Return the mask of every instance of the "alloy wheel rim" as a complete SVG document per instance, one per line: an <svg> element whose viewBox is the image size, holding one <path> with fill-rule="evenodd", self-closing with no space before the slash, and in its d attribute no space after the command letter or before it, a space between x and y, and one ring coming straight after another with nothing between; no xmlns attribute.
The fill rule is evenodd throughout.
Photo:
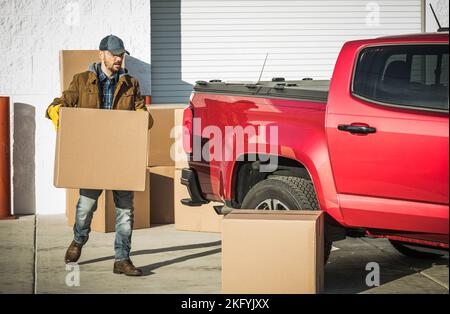
<svg viewBox="0 0 450 314"><path fill-rule="evenodd" d="M256 206L256 209L259 210L290 210L284 203L277 199L266 199Z"/></svg>

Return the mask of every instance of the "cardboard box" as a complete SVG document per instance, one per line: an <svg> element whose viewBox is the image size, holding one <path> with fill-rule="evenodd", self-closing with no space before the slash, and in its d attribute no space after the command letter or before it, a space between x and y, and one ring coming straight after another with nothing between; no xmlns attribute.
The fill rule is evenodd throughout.
<svg viewBox="0 0 450 314"><path fill-rule="evenodd" d="M115 205L112 191L103 191L98 200L97 210L95 211L91 225L91 230L98 232L115 232ZM150 179L150 172L147 172L146 189L142 192L134 192L134 222L133 229L142 229L150 227L150 188L151 184ZM72 227L75 222L75 217L76 207L79 196L79 189L66 189L66 215L68 219L68 225Z"/></svg>
<svg viewBox="0 0 450 314"><path fill-rule="evenodd" d="M151 206L151 212L150 212L152 224L174 224L174 172L175 170L173 166L161 166L159 167L154 167L148 168L150 172L151 190L150 194Z"/></svg>
<svg viewBox="0 0 450 314"><path fill-rule="evenodd" d="M98 50L61 50L60 53L60 71L61 91L66 90L69 86L72 80L74 75L80 73L84 72L88 70L89 65L95 62L100 62Z"/></svg>
<svg viewBox="0 0 450 314"><path fill-rule="evenodd" d="M183 148L183 119L184 109L176 109L174 112L175 118L174 116L175 124L175 142L173 148L173 154L175 157L175 168L178 169L189 168L188 160L188 156L185 152Z"/></svg>
<svg viewBox="0 0 450 314"><path fill-rule="evenodd" d="M148 114L144 112L75 108L60 108L60 126L57 133L54 174L54 186L61 188L80 188L114 190L145 191L147 150Z"/></svg>
<svg viewBox="0 0 450 314"><path fill-rule="evenodd" d="M180 183L181 175L181 170L175 170L174 187L175 213L175 226L177 230L184 231L214 232L219 233L221 232L221 223L224 216L216 213L213 207L215 205L219 205L221 204L212 202L208 204L197 207L191 207L181 204L181 200L185 198L191 198L186 187Z"/></svg>
<svg viewBox="0 0 450 314"><path fill-rule="evenodd" d="M222 293L243 294L310 294L317 293L323 290L324 280L324 269L323 216L321 211L289 211L277 212L273 211L235 210L225 217L222 224Z"/></svg>
<svg viewBox="0 0 450 314"><path fill-rule="evenodd" d="M149 132L149 136L148 138L149 144L148 161L147 165L150 167L159 166L175 166L175 159L171 155L171 151L175 142L174 135L172 131L175 125L175 119L174 110L184 108L187 106L183 104L177 105L167 105L150 105L148 108L153 120L153 126Z"/></svg>
<svg viewBox="0 0 450 314"><path fill-rule="evenodd" d="M149 228L151 223L151 185L150 172L147 168L146 177L146 181L145 190L141 192L134 191L134 222L133 229L142 229Z"/></svg>

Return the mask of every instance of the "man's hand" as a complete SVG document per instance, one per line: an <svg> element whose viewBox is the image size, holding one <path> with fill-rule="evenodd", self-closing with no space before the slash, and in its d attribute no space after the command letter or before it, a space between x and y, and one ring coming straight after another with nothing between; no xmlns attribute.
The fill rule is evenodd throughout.
<svg viewBox="0 0 450 314"><path fill-rule="evenodd" d="M142 108L136 109L136 112L140 112L145 111L143 112L148 112L149 114L148 129L150 130L152 127L154 122L152 117L150 113L149 112L145 106L144 108Z"/></svg>
<svg viewBox="0 0 450 314"><path fill-rule="evenodd" d="M56 131L58 130L59 118L59 113L60 107L63 105L59 104L61 105L54 105L49 107L47 112L54 125Z"/></svg>

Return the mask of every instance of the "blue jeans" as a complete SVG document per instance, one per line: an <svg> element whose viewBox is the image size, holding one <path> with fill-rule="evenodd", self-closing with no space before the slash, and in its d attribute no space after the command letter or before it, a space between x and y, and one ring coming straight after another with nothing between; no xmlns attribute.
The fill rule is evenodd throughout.
<svg viewBox="0 0 450 314"><path fill-rule="evenodd" d="M116 233L115 240L115 260L119 261L128 259L131 248L131 240L133 227L134 215L133 216L134 207L133 203L134 193L130 191L113 191L115 205L116 219L115 229ZM74 241L83 246L88 240L91 229L91 223L93 215L97 208L97 201L103 190L80 189L80 196L77 204L75 222L73 229L74 233Z"/></svg>

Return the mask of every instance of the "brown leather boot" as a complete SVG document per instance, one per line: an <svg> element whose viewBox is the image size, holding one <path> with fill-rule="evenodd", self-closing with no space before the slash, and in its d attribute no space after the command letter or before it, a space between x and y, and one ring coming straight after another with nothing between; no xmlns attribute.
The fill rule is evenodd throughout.
<svg viewBox="0 0 450 314"><path fill-rule="evenodd" d="M82 245L79 244L74 241L72 241L66 252L65 257L65 263L73 263L77 262L80 257L82 249Z"/></svg>
<svg viewBox="0 0 450 314"><path fill-rule="evenodd" d="M134 266L130 259L122 261L115 261L114 266L113 273L118 274L124 274L128 276L142 276L142 271Z"/></svg>

